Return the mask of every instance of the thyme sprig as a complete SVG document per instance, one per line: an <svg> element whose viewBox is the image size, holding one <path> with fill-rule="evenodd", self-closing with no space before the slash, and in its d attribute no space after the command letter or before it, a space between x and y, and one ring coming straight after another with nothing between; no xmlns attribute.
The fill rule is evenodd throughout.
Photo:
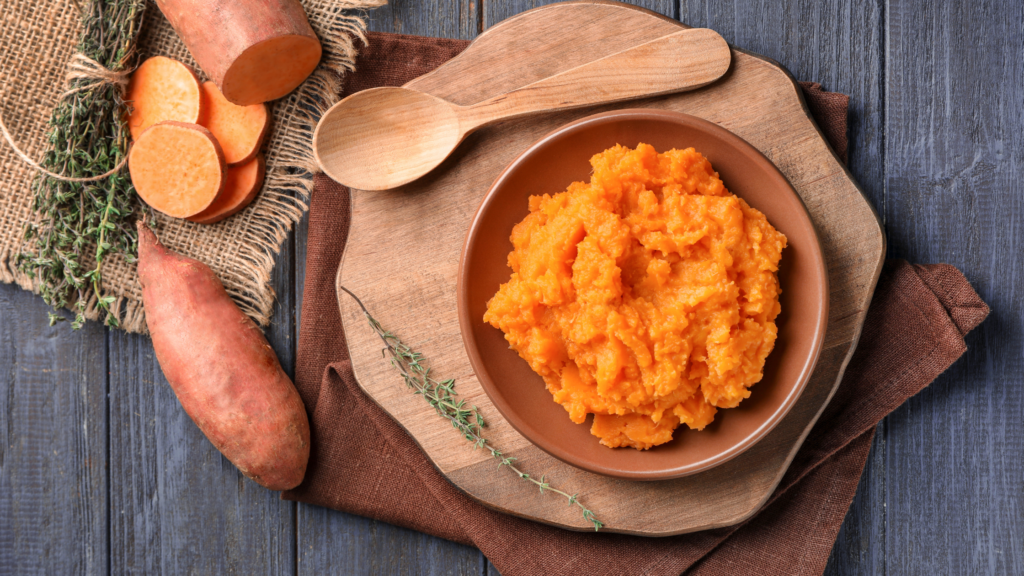
<svg viewBox="0 0 1024 576"><path fill-rule="evenodd" d="M17 259L19 268L39 283L40 294L55 311L73 304L75 316L71 326L76 329L84 324L86 308L93 296L99 309L106 311L106 324L117 327L118 319L110 310L116 298L101 295L103 258L110 253L120 253L131 263L135 258L137 238L129 220L134 210L134 189L125 171L121 170L101 180L90 182L72 182L56 179L41 173L33 182L33 208L42 218L26 226L27 248ZM102 175L121 164L128 148L129 133L125 119L128 104L123 100L122 86L76 77L51 113L48 137L49 149L40 164L49 171L71 178L88 178ZM146 5L146 0L89 0L82 8L82 30L77 51L115 73L123 71L134 65L136 43ZM50 325L64 318L51 312Z"/></svg>
<svg viewBox="0 0 1024 576"><path fill-rule="evenodd" d="M580 502L578 493L570 494L551 486L544 475L538 480L515 465L517 458L505 455L482 435L486 423L476 406L467 405L465 400L459 398L456 392L454 378L438 381L431 376L431 369L425 365L423 355L413 350L392 333L383 329L379 322L372 316L359 298L343 286L339 287L357 302L373 330L381 339L385 346L382 352L395 368L399 370L406 384L415 394L422 395L433 408L478 449L486 449L498 462L498 468L507 467L519 477L536 485L542 494L548 491L565 497L570 505L580 508L584 519L592 524L596 532L604 526L593 513Z"/></svg>

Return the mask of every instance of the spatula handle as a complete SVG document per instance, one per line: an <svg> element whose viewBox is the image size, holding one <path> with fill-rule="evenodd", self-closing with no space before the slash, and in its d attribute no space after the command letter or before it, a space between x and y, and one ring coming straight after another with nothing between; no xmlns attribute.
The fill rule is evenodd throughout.
<svg viewBox="0 0 1024 576"><path fill-rule="evenodd" d="M460 128L465 134L478 127L501 119L541 112L559 110L647 97L695 89L717 80L728 70L731 60L731 49L719 34L709 29L685 29L571 69L460 110Z"/></svg>

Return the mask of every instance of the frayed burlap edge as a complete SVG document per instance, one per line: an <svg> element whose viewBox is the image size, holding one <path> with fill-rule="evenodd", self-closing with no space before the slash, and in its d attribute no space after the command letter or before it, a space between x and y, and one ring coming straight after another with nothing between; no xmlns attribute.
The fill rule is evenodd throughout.
<svg viewBox="0 0 1024 576"><path fill-rule="evenodd" d="M74 4L60 0L39 0L35 2L16 2L4 6L4 22L0 29L0 104L6 124L25 152L33 158L41 158L45 145L46 122L62 88L67 64L71 59L81 28L79 10ZM25 224L32 219L30 185L35 173L5 142L0 141L0 282L17 284L24 289L38 291L31 279L16 268L15 259L21 250Z"/></svg>
<svg viewBox="0 0 1024 576"><path fill-rule="evenodd" d="M354 67L356 39L364 40L365 23L359 11L383 5L387 0L303 0L311 24L323 43L324 57L318 70L291 95L272 104L273 125L266 149L267 173L264 187L254 203L241 213L218 224L205 226L156 214L157 230L162 243L181 254L201 260L212 268L241 309L263 327L269 323L275 297L270 281L276 257L294 224L304 215L317 167L311 151L311 139L317 120L338 98L341 76ZM4 193L17 195L0 210L0 244L0 281L38 292L38 288L14 263L21 248L20 238L25 222L32 218L30 184L33 174L22 166L13 165L6 149L0 151L0 177L19 179L22 185L0 182ZM135 266L112 254L103 263L103 286L100 295L92 295L84 313L89 320L102 320L97 297L114 296L111 312L119 321L120 327L129 332L146 332L145 316ZM174 57L198 69L187 50L153 3L149 5L139 45L143 58L158 54ZM71 57L67 36L78 37L77 19L55 3L49 13L46 5L24 15L24 19L53 22L55 13L62 17L61 26L54 39L41 38L64 63ZM13 133L29 133L31 143L38 142L42 133L38 126L13 124ZM58 73L46 69L40 84L51 83L47 93L59 93L55 79L64 75L62 65ZM0 38L0 44L14 44L14 50L39 50L16 38ZM40 154L40 144L26 146L29 153ZM26 22L25 29L34 31L40 22ZM13 93L11 86L5 86L4 103ZM52 48L55 39L67 45Z"/></svg>

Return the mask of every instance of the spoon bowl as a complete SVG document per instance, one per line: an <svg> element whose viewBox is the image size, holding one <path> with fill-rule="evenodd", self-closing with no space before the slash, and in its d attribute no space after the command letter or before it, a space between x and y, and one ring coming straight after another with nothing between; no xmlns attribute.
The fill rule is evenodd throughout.
<svg viewBox="0 0 1024 576"><path fill-rule="evenodd" d="M420 177L442 162L455 148L462 139L459 128L459 119L451 104L428 94L400 87L382 87L362 91L347 97L329 110L318 125L313 138L314 149L320 165L329 177L348 186L365 190L383 190L407 183ZM360 138L353 138L351 134L359 134Z"/></svg>

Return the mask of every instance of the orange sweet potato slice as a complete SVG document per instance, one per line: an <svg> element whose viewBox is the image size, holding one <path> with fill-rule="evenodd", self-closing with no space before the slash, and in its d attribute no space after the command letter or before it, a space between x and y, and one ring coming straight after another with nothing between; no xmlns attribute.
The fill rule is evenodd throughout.
<svg viewBox="0 0 1024 576"><path fill-rule="evenodd" d="M184 218L196 215L208 208L220 195L225 185L227 171L223 152L215 137L206 129L196 124L167 121L152 126L142 133L131 148L128 165L133 184L144 201L153 208L170 216Z"/></svg>
<svg viewBox="0 0 1024 576"><path fill-rule="evenodd" d="M238 165L246 163L253 159L260 150L269 125L270 118L267 106L263 103L244 106L238 106L228 101L213 82L208 82L202 84L204 98L203 115L198 123L212 132L223 148L227 165Z"/></svg>
<svg viewBox="0 0 1024 576"><path fill-rule="evenodd" d="M255 198L262 186L265 173L265 160L263 155L259 154L247 163L228 168L227 180L223 191L214 203L201 213L187 219L191 221L203 224L212 224L225 219L239 212L248 206Z"/></svg>
<svg viewBox="0 0 1024 576"><path fill-rule="evenodd" d="M165 121L174 121L190 123L197 123L202 112L203 99L199 81L191 68L176 60L161 56L154 56L143 62L132 75L128 87L126 97L133 109L128 118L129 129L133 139L138 139L143 131L155 124Z"/></svg>

